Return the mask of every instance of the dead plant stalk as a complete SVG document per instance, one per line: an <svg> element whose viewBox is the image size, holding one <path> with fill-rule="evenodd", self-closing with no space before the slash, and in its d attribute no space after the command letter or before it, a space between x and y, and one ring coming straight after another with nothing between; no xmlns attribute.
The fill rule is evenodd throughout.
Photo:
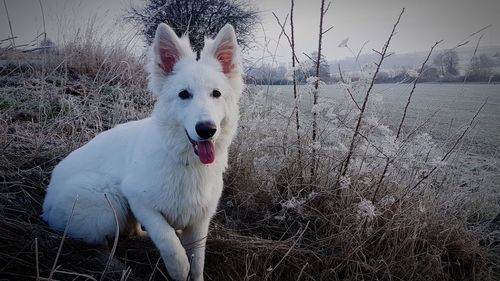
<svg viewBox="0 0 500 281"><path fill-rule="evenodd" d="M286 37L289 44L291 50L292 64L292 82L293 88L294 108L293 113L295 117L297 146L298 149L297 154L300 171L303 169L302 164L302 158L301 139L300 128L299 105L299 96L297 86L297 65L299 62L295 51L294 28L293 14L294 12L294 0L291 0L290 17L290 37L285 29L286 20L282 23L274 12L272 13L281 29L281 33Z"/></svg>
<svg viewBox="0 0 500 281"><path fill-rule="evenodd" d="M292 75L293 85L294 107L295 118L296 128L297 143L297 147L299 147L298 152L298 163L301 163L302 153L300 148L301 144L299 114L299 103L297 91L296 67L295 41L294 38L294 24L293 20L294 4L294 0L291 0L290 17L290 25L291 39L290 44L292 55L292 65L293 71Z"/></svg>
<svg viewBox="0 0 500 281"><path fill-rule="evenodd" d="M441 40L436 42L430 49L425 60L424 61L421 66L417 77L414 79L413 84L406 103L404 109L402 117L399 124L395 139L396 142L400 136L402 127L406 118L407 112L409 106L418 82L421 77L425 67L435 47L444 40ZM381 186L387 172L390 164L394 161L395 158L391 159L387 156L385 165L381 176L379 180L376 188L372 198L372 202L375 201L378 192Z"/></svg>
<svg viewBox="0 0 500 281"><path fill-rule="evenodd" d="M320 66L321 60L322 42L322 38L325 33L332 29L330 28L323 32L323 22L324 16L328 10L330 6L331 2L330 1L325 9L325 1L323 0L321 1L319 30L318 47L316 63L316 77L314 85L313 96L313 108L318 104L319 92ZM317 139L318 122L317 117L317 112L313 109L312 132L312 141L313 145L312 150L311 180L314 181L316 176L316 168L317 164L316 153L316 147L315 143Z"/></svg>
<svg viewBox="0 0 500 281"><path fill-rule="evenodd" d="M114 240L112 248L106 264L104 269L99 280L99 281L103 281L106 272L111 264L112 261L117 247L119 235L120 231L118 218L117 215L116 210L113 206L109 198L108 197L107 193L104 193L104 196L113 213L115 224L116 227Z"/></svg>
<svg viewBox="0 0 500 281"><path fill-rule="evenodd" d="M374 85L377 76L383 62L390 54L386 54L391 41L395 33L396 29L405 10L404 7L399 15L397 20L393 26L392 30L388 38L381 51L373 50L380 55L379 63L375 63L376 69L373 75L368 89L365 96L357 121L353 136L352 137L347 155L343 165L341 167L340 176L345 176L347 172L351 157L354 151L355 144L357 139L363 118L366 108L368 100Z"/></svg>
<svg viewBox="0 0 500 281"><path fill-rule="evenodd" d="M467 133L473 126L475 120L484 107L487 103L487 98L476 112L474 116L473 116L465 129L461 134L455 141L451 148L447 151L441 159L441 163L442 162L448 159L449 155L453 152L459 143L460 143ZM439 166L435 165L430 171L425 174L410 188L410 186L407 186L406 191L400 198L395 201L395 203L399 202L411 192L417 188L418 187L437 170Z"/></svg>
<svg viewBox="0 0 500 281"><path fill-rule="evenodd" d="M49 275L48 280L52 280L53 276L53 275L57 270L57 265L59 258L61 254L65 239L67 235L68 229L74 214L75 208L78 200L78 196L77 196L72 207L72 209L69 217L64 231L58 249L52 268Z"/></svg>

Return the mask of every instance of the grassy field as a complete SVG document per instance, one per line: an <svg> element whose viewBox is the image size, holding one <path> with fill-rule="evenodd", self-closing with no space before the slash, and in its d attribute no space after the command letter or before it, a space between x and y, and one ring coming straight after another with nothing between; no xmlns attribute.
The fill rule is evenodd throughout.
<svg viewBox="0 0 500 281"><path fill-rule="evenodd" d="M472 192L460 193L460 171L449 165L449 157L460 157L460 147L453 144L467 142L467 128L475 125L474 120L463 126L448 140L435 140L425 132L426 123L398 137L390 127L383 125L373 106L362 121L360 138L355 141L351 163L345 175L338 174L353 136L353 127L359 115L350 102L330 104L326 101L313 109L319 115L319 141L311 142L309 121L302 119L300 131L295 130L293 106L266 102L266 93L248 84L241 104L242 116L239 133L231 148L229 169L225 175L225 190L208 237L205 280L500 280L500 223L498 195L480 186ZM146 117L155 103L147 88L142 58L131 55L126 48L109 48L90 38L77 38L54 51L30 54L11 52L0 53L0 150L0 279L13 280L147 280L167 280L167 274L157 251L149 240L132 237L120 237L110 267L104 270L108 256L93 248L54 232L39 218L45 189L53 167L70 152L85 143L98 133L121 123ZM362 95L363 88L358 84L346 85Z"/></svg>

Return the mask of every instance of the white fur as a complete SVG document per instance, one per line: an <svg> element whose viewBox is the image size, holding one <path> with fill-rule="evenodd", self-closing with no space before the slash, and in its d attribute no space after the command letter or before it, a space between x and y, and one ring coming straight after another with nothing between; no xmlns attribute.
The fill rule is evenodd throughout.
<svg viewBox="0 0 500 281"><path fill-rule="evenodd" d="M198 62L186 38L178 38L166 24L160 24L157 31L148 68L149 74L149 86L158 99L150 118L119 125L112 129L101 133L85 145L70 154L55 167L45 198L42 217L53 228L60 231L64 230L68 221L68 236L92 243L105 243L106 237L113 238L116 229L113 213L104 195L106 193L116 211L121 231L125 228L132 215L143 225L160 252L170 275L177 280L186 280L189 269L188 257L192 257L191 280L203 280L205 241L210 220L216 210L223 186L222 174L227 166L228 148L236 132L238 117L238 102L243 86L237 55L237 44L233 28L228 24L222 29L214 40L207 40ZM194 140L201 140L194 129L197 121L212 120L217 126L217 132L213 138L215 146L215 162L205 166L195 154L186 133ZM232 63L236 66L228 73L223 73L223 68L217 57L218 50L228 44L233 47ZM175 60L172 71L166 72L161 67L161 52L171 52ZM181 100L177 94L186 88L194 96L188 100ZM223 94L218 99L210 95L215 88ZM175 230L183 230L178 237Z"/></svg>

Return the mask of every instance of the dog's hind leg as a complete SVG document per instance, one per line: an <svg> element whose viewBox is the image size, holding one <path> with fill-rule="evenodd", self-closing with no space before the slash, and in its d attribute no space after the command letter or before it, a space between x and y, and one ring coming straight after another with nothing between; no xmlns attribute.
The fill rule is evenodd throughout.
<svg viewBox="0 0 500 281"><path fill-rule="evenodd" d="M126 233L130 236L137 236L141 238L145 238L149 237L147 233L142 227L142 226L137 220L131 211L130 213L129 211L129 216L127 220L126 227Z"/></svg>
<svg viewBox="0 0 500 281"><path fill-rule="evenodd" d="M67 228L67 233L69 237L80 239L90 244L104 244L106 241L106 237L110 238L115 236L117 222L121 230L124 227L128 213L128 207L125 198L119 193L117 188L118 182L110 177L103 176L102 174L88 172L72 176L69 180L52 181L49 186L43 207L43 219L47 221L50 226L56 230L63 231Z"/></svg>

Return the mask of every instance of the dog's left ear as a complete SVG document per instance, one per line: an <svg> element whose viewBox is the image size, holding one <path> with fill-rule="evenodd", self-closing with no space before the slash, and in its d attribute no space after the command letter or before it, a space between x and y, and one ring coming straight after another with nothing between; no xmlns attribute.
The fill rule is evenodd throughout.
<svg viewBox="0 0 500 281"><path fill-rule="evenodd" d="M205 45L203 52L204 54L213 56L219 62L222 67L223 73L230 78L240 74L239 64L238 59L238 46L234 29L232 25L226 24L219 32L213 41Z"/></svg>

